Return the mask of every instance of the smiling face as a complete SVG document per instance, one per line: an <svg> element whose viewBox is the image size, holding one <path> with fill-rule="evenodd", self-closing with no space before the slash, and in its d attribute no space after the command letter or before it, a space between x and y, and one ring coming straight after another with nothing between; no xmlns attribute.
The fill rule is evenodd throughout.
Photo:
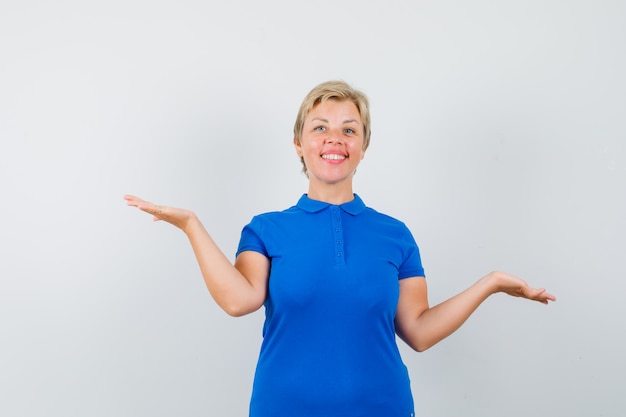
<svg viewBox="0 0 626 417"><path fill-rule="evenodd" d="M345 187L346 192L352 193L352 177L359 163L364 158L364 128L358 108L351 100L328 99L319 103L312 108L305 118L300 138L294 140L296 151L304 161L310 181L310 192L329 185Z"/></svg>

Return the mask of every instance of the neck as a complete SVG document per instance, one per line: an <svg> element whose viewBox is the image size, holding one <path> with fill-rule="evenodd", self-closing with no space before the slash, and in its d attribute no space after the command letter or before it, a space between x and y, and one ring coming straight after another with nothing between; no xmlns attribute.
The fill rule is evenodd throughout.
<svg viewBox="0 0 626 417"><path fill-rule="evenodd" d="M331 204L338 205L352 201L354 197L351 184L327 184L323 187L317 186L310 180L308 193L308 197L314 200L321 201Z"/></svg>

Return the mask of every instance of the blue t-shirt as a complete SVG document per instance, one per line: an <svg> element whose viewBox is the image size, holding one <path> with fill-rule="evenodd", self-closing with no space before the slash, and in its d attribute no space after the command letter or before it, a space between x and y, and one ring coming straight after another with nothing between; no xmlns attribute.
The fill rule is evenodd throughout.
<svg viewBox="0 0 626 417"><path fill-rule="evenodd" d="M401 359L396 342L394 320L399 294L399 279L424 275L418 248L408 228L400 221L371 209L355 193L354 200L339 206L310 199L304 194L295 206L281 212L272 212L255 216L243 230L237 254L249 250L263 253L271 262L262 345L256 371L250 408L250 417L412 417L414 410L408 373Z"/></svg>

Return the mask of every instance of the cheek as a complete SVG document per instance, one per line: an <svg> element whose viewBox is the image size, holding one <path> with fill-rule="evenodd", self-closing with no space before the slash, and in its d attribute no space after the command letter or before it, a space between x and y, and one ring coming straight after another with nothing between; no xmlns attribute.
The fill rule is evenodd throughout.
<svg viewBox="0 0 626 417"><path fill-rule="evenodd" d="M303 153L308 154L313 154L320 153L323 146L323 145L324 144L319 141L314 140L310 140L303 144L301 148Z"/></svg>
<svg viewBox="0 0 626 417"><path fill-rule="evenodd" d="M348 150L351 156L352 155L357 155L359 160L361 160L364 158L365 152L362 148L362 146L358 144L354 144L356 145L350 147L352 148Z"/></svg>

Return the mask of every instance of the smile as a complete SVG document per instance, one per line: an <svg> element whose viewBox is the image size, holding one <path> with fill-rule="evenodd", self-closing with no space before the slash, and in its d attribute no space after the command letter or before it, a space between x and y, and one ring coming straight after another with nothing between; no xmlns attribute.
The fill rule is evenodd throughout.
<svg viewBox="0 0 626 417"><path fill-rule="evenodd" d="M344 160L346 157L344 155L334 154L323 154L322 157L323 159L332 160Z"/></svg>

